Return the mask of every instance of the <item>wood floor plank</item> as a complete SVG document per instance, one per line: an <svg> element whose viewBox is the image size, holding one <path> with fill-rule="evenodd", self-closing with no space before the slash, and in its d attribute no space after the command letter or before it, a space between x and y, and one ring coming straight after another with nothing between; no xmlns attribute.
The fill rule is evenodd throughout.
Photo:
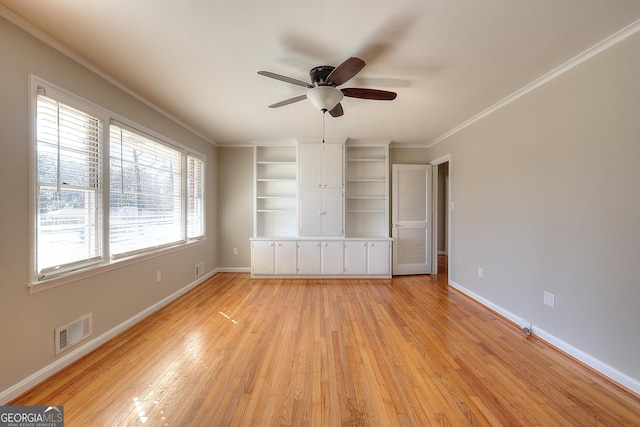
<svg viewBox="0 0 640 427"><path fill-rule="evenodd" d="M532 336L527 338L516 326L449 287L446 274L375 280L343 279L251 279L247 273L220 273L18 398L11 405L64 405L67 426L169 425L220 426L414 426L419 425L462 426L640 425L640 398Z"/></svg>

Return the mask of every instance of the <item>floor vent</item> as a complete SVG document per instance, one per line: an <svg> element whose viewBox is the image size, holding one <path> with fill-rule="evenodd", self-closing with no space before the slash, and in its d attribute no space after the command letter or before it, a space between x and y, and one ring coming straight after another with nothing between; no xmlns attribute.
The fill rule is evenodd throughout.
<svg viewBox="0 0 640 427"><path fill-rule="evenodd" d="M67 324L55 329L55 353L56 355L68 349L92 334L92 314L90 313Z"/></svg>
<svg viewBox="0 0 640 427"><path fill-rule="evenodd" d="M204 262L201 262L195 266L195 276L197 277L203 274L204 270Z"/></svg>

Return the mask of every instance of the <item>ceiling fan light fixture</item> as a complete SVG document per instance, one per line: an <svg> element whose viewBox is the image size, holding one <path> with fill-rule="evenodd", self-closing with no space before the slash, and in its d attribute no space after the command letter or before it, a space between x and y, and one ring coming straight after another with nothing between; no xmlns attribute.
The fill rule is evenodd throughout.
<svg viewBox="0 0 640 427"><path fill-rule="evenodd" d="M307 92L307 97L315 107L322 111L331 111L337 104L341 102L344 96L342 91L332 86L318 86L311 89Z"/></svg>

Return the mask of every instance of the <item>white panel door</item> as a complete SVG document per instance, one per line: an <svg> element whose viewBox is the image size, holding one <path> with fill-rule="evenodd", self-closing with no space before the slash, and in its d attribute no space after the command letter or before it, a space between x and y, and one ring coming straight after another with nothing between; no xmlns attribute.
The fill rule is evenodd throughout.
<svg viewBox="0 0 640 427"><path fill-rule="evenodd" d="M295 241L280 241L275 243L275 274L290 275L296 274L297 270L297 264L296 260L297 250L297 246Z"/></svg>
<svg viewBox="0 0 640 427"><path fill-rule="evenodd" d="M318 143L306 143L299 146L299 184L301 189L319 189L323 187L322 152L323 154L322 144Z"/></svg>
<svg viewBox="0 0 640 427"><path fill-rule="evenodd" d="M321 236L323 229L322 223L323 207L322 196L323 190L300 190L299 207L299 212L300 236Z"/></svg>
<svg viewBox="0 0 640 427"><path fill-rule="evenodd" d="M345 243L345 258L344 262L345 268L345 274L352 275L367 275L367 242L361 241L349 241Z"/></svg>
<svg viewBox="0 0 640 427"><path fill-rule="evenodd" d="M322 243L322 274L329 275L340 275L344 274L344 241L331 241Z"/></svg>
<svg viewBox="0 0 640 427"><path fill-rule="evenodd" d="M414 274L426 274L431 273L431 260L430 256L431 244L430 220L431 216L431 165L411 165L393 164L392 169L392 226L393 248L393 275Z"/></svg>
<svg viewBox="0 0 640 427"><path fill-rule="evenodd" d="M321 274L321 242L313 241L300 241L298 244L298 255L297 259L298 265L298 274L309 275L317 275Z"/></svg>
<svg viewBox="0 0 640 427"><path fill-rule="evenodd" d="M331 189L322 191L322 235L327 236L343 236L343 199L344 194L342 189Z"/></svg>
<svg viewBox="0 0 640 427"><path fill-rule="evenodd" d="M342 189L344 185L343 174L344 167L343 148L343 144L331 143L323 144L323 155L322 159L323 165L322 169L323 171L323 188Z"/></svg>
<svg viewBox="0 0 640 427"><path fill-rule="evenodd" d="M299 219L301 236L343 236L343 203L344 195L343 190L339 189L335 190L331 189L329 190L301 190L299 199L300 207L300 215Z"/></svg>
<svg viewBox="0 0 640 427"><path fill-rule="evenodd" d="M388 275L391 273L390 254L391 249L389 241L381 242L374 241L372 242L368 242L368 257L367 261L368 265L367 272L372 275Z"/></svg>
<svg viewBox="0 0 640 427"><path fill-rule="evenodd" d="M343 173L344 167L344 148L343 144L335 143L305 143L299 145L299 157L300 161L299 172L300 181L299 182L301 189L318 189L323 188L342 189L344 185Z"/></svg>
<svg viewBox="0 0 640 427"><path fill-rule="evenodd" d="M252 274L259 275L270 275L274 273L274 242L270 241L254 241L251 246L252 266Z"/></svg>

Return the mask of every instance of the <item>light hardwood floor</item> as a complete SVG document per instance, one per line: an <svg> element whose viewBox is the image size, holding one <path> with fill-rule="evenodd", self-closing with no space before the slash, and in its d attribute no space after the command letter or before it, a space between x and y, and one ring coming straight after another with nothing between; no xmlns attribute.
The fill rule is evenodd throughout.
<svg viewBox="0 0 640 427"><path fill-rule="evenodd" d="M227 425L250 426L268 425L299 426L384 426L473 425L536 426L640 425L640 399L533 337L526 338L519 328L448 287L446 274L375 280L256 280L246 274L222 272L9 404L18 405L64 405L66 426L212 426Z"/></svg>

